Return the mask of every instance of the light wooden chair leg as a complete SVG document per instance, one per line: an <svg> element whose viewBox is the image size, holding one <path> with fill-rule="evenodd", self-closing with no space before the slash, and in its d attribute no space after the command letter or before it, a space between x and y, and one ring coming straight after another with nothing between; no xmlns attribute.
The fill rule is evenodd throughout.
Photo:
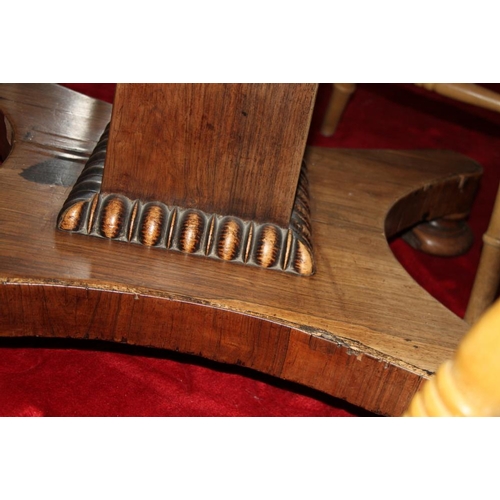
<svg viewBox="0 0 500 500"><path fill-rule="evenodd" d="M356 84L350 83L335 83L333 86L333 92L329 102L321 130L321 134L327 137L332 136L335 132L341 117L352 94L356 88Z"/></svg>
<svg viewBox="0 0 500 500"><path fill-rule="evenodd" d="M500 301L497 301L468 333L461 342L453 359L444 363L438 370L435 376L426 381L414 398L404 416L500 416L500 334Z"/></svg>
<svg viewBox="0 0 500 500"><path fill-rule="evenodd" d="M479 317L494 301L500 282L500 188L499 188L489 226L487 231L483 236L484 247L483 248L478 269L466 312L465 319L467 323L473 324Z"/></svg>
<svg viewBox="0 0 500 500"><path fill-rule="evenodd" d="M421 84L414 84L449 98L494 111L500 112L500 94L499 94L477 84L451 83L419 83Z"/></svg>

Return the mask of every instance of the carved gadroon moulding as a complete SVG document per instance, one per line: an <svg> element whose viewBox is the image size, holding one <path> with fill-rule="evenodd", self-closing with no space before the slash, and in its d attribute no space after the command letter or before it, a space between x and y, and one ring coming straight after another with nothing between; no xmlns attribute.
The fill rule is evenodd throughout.
<svg viewBox="0 0 500 500"><path fill-rule="evenodd" d="M173 207L159 201L132 200L124 195L111 193L101 193L101 189L109 130L108 125L77 180L58 216L57 226L60 230L170 250L222 260L284 271L305 276L315 273L312 249L308 186L305 162L302 166L289 227L284 228L272 223L259 223L228 215L210 214L191 208Z"/></svg>

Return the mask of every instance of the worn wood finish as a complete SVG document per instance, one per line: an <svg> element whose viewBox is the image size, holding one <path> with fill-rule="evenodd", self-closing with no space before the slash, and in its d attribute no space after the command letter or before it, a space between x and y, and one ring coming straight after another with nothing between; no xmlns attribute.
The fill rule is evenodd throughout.
<svg viewBox="0 0 500 500"><path fill-rule="evenodd" d="M14 126L14 149L0 168L0 334L4 336L47 336L103 339L181 351L248 367L310 386L380 414L401 415L419 386L445 360L451 357L467 325L419 287L393 257L385 238L423 219L468 211L480 175L481 167L463 156L445 152L405 152L310 149L307 153L311 199L311 211L317 271L313 277L301 277L252 267L236 266L225 262L68 233L56 229L57 215L110 117L110 106L56 86L44 85L0 85L0 106Z"/></svg>
<svg viewBox="0 0 500 500"><path fill-rule="evenodd" d="M143 202L114 193L102 193L101 189L109 132L108 126L94 149L59 214L57 225L60 229L77 233L154 247L159 249L179 251L184 253L294 273L306 276L313 274L314 266L311 231L307 169L303 161L291 216L287 229L274 224L246 221L236 217L217 214L207 214L199 210L168 206L160 201Z"/></svg>
<svg viewBox="0 0 500 500"><path fill-rule="evenodd" d="M446 361L432 378L425 383L406 411L404 416L468 416L472 417L485 416L500 416L500 363L498 362L500 354L500 301L497 301L480 319L460 343L459 347L452 359Z"/></svg>
<svg viewBox="0 0 500 500"><path fill-rule="evenodd" d="M199 209L204 212L236 216L246 220L274 223L282 227L288 227L292 210L317 88L315 84L118 84L116 92L110 135L110 139L102 188L104 192L122 194L132 199L163 202L168 205Z"/></svg>

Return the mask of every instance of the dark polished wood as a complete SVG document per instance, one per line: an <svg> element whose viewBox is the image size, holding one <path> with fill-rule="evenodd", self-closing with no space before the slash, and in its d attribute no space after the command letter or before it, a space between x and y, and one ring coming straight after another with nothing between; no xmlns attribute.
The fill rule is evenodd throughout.
<svg viewBox="0 0 500 500"><path fill-rule="evenodd" d="M453 257L462 255L471 249L474 239L473 233L466 220L468 214L456 214L450 216L436 219L426 222L422 222L403 235L404 240L414 248L425 253L442 257Z"/></svg>
<svg viewBox="0 0 500 500"><path fill-rule="evenodd" d="M103 192L122 194L132 199L138 198L144 201L161 201L168 205L197 209L207 213L236 216L246 220L274 223L282 227L288 227L292 210L317 88L317 84L118 84L114 104L107 158L102 188Z"/></svg>
<svg viewBox="0 0 500 500"><path fill-rule="evenodd" d="M309 193L306 167L303 161L298 183L294 188L295 194L293 209L287 228L275 224L246 221L232 215L208 214L198 209L169 206L158 200L147 202L131 199L119 193L103 193L101 189L109 139L109 126L103 133L71 191L60 212L57 223L59 229L86 235L133 243L165 250L176 251L208 258L288 272L308 276L315 273L311 233Z"/></svg>
<svg viewBox="0 0 500 500"><path fill-rule="evenodd" d="M482 169L471 160L450 152L412 152L309 149L306 154L310 182L312 231L317 270L315 276L303 277L253 267L237 266L221 261L195 258L189 255L56 230L59 212L110 117L111 106L59 87L48 85L4 85L0 87L0 108L14 128L13 149L0 168L0 335L62 337L108 340L181 351L228 363L235 363L306 385L383 415L401 415L419 387L453 352L468 326L417 285L393 257L386 239L428 217L440 217L469 210Z"/></svg>

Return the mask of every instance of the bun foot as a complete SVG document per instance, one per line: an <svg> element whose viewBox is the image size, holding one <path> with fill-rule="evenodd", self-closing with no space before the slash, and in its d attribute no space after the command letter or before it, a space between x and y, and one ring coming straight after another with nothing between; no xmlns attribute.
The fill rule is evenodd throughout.
<svg viewBox="0 0 500 500"><path fill-rule="evenodd" d="M415 249L431 255L446 257L455 257L466 253L471 247L473 243L473 233L465 220L466 214L456 214L430 221L421 223L414 227L403 235L403 239L411 246Z"/></svg>

